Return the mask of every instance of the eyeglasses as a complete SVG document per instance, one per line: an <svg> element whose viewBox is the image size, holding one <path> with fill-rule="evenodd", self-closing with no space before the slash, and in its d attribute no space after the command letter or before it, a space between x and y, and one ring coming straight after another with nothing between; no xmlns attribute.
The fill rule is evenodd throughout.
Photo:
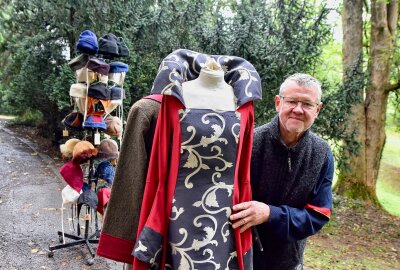
<svg viewBox="0 0 400 270"><path fill-rule="evenodd" d="M298 104L299 103L301 103L301 107L303 110L312 111L316 110L318 106L321 103L316 103L309 101L305 101L294 99L296 98L280 96L280 98L282 98L284 106L291 109L295 108Z"/></svg>

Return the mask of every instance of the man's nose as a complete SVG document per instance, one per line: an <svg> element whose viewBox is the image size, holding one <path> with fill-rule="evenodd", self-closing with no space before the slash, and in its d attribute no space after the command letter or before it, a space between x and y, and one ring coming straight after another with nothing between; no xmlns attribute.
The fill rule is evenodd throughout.
<svg viewBox="0 0 400 270"><path fill-rule="evenodd" d="M293 109L293 111L297 112L298 113L303 113L304 111L302 107L302 102L300 101L298 101L297 104Z"/></svg>

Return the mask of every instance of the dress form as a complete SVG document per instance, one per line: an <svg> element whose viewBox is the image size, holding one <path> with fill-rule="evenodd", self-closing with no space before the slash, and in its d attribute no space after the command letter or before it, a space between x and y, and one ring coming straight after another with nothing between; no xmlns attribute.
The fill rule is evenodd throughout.
<svg viewBox="0 0 400 270"><path fill-rule="evenodd" d="M186 108L204 109L208 109L226 111L234 111L236 108L235 96L232 87L224 81L224 72L221 67L213 58L209 58L204 66L200 71L199 77L197 79L185 82L182 85L184 102Z"/></svg>

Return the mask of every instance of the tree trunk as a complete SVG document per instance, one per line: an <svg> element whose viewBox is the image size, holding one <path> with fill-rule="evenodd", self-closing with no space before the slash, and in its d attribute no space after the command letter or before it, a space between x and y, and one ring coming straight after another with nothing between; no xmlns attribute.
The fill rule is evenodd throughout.
<svg viewBox="0 0 400 270"><path fill-rule="evenodd" d="M357 197L368 198L368 193L365 189L360 187L366 186L365 144L366 132L364 101L364 93L363 88L361 85L355 94L356 100L353 105L347 122L346 135L351 136L352 133L354 138L360 145L356 154L352 150L353 146L349 143L344 142L345 156L346 161L345 166L341 169L336 187L338 193L347 195L351 197ZM362 77L362 63L363 57L362 53L363 47L363 22L362 18L363 8L363 0L344 0L342 17L343 25L343 45L342 49L343 53L343 83L346 88L352 80L356 80L361 78L353 78L356 76ZM354 76L347 76L350 71Z"/></svg>
<svg viewBox="0 0 400 270"><path fill-rule="evenodd" d="M364 101L362 88L357 94L357 101L352 108L352 113L348 120L348 127L346 131L350 134L355 133L354 137L360 147L358 153L353 154L349 150L345 154L348 159L347 164L349 170L342 170L339 176L337 188L339 193L369 201L375 204L379 204L376 194L376 185L382 152L385 140L385 120L387 104L390 72L390 61L393 54L397 31L398 9L398 0L388 1L372 0L371 9L371 31L370 50L368 70L369 80ZM344 70L345 74L356 62L362 51L362 1L344 0L343 22L344 38L343 44ZM343 75L344 86L348 80L354 79ZM348 150L350 147L345 146Z"/></svg>
<svg viewBox="0 0 400 270"><path fill-rule="evenodd" d="M376 185L382 152L385 141L385 125L388 94L387 88L389 84L391 59L393 54L397 31L398 9L398 0L387 1L373 0L371 8L371 40L369 70L369 82L366 95L366 126L367 134L365 143L366 147L366 185L370 194L375 194L376 190Z"/></svg>

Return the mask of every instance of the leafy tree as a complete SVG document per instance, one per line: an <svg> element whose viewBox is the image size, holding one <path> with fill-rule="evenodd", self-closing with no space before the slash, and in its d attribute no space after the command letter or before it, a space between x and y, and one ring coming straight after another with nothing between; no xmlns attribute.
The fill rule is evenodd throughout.
<svg viewBox="0 0 400 270"><path fill-rule="evenodd" d="M363 44L367 45L368 63L366 74L368 80L365 86L361 85L355 90L356 98L352 105L352 114L348 122L347 133L354 135L356 150L346 152L346 159L347 170L342 170L339 178L338 191L355 198L360 198L378 204L376 193L376 185L382 152L385 141L385 127L386 113L389 93L394 91L398 92L400 88L400 82L396 66L392 66L396 61L395 46L397 38L398 16L398 1L379 1L371 0L370 5L371 18L363 23L362 19L363 9L363 1L344 1L344 48L345 71L358 70L351 67L363 60ZM355 77L349 76L344 76L344 84L347 89ZM354 149L354 145L345 142L349 149ZM367 33L364 42L362 33Z"/></svg>

